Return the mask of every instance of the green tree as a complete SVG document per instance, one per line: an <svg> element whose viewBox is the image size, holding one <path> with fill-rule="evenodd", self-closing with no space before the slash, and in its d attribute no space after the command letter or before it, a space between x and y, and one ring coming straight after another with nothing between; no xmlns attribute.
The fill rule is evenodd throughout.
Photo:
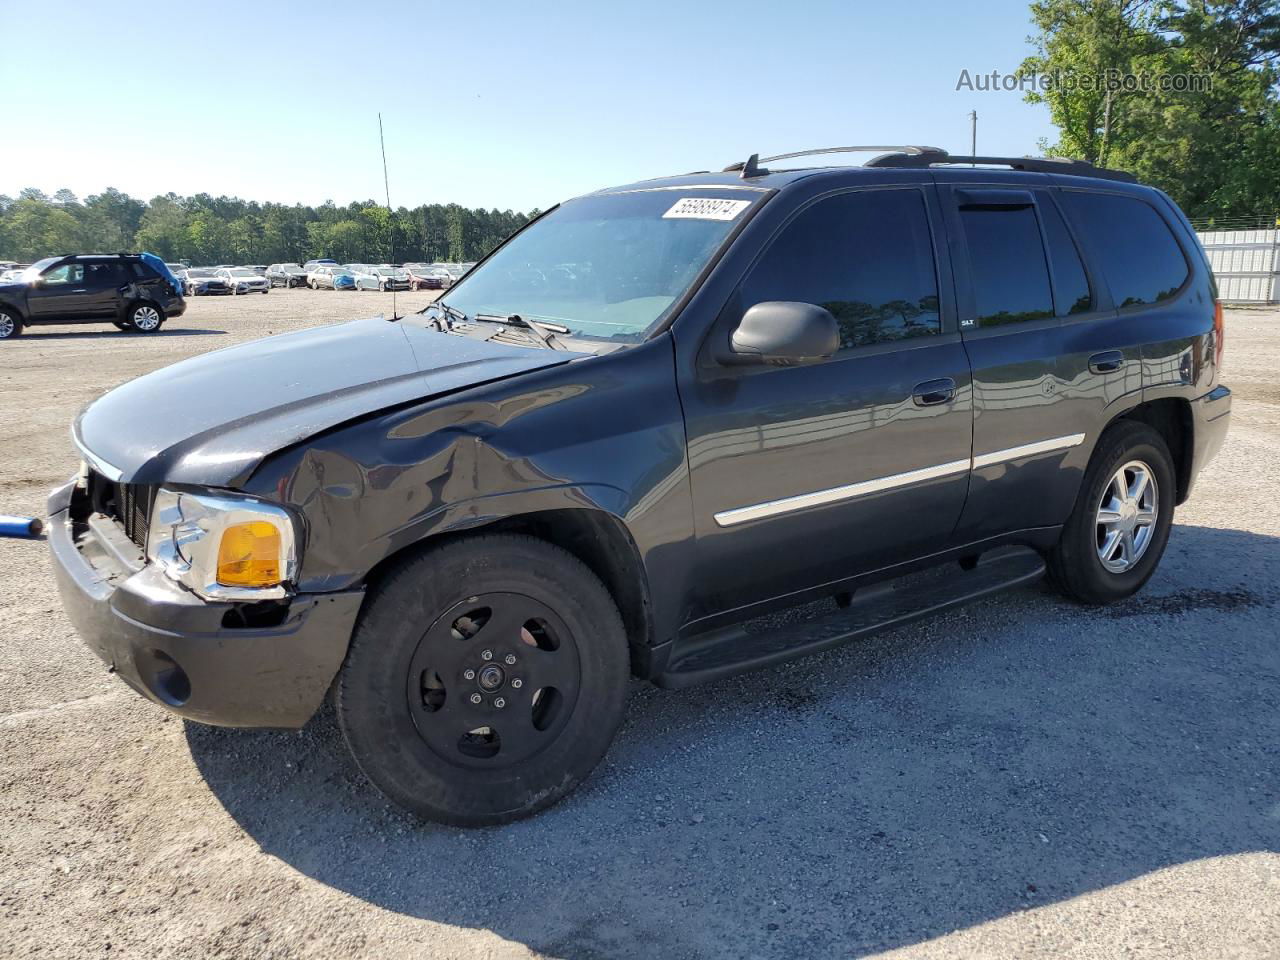
<svg viewBox="0 0 1280 960"><path fill-rule="evenodd" d="M1041 144L1047 152L1127 170L1168 192L1191 216L1273 214L1280 209L1280 105L1276 66L1280 53L1280 0L1036 0L1031 6L1036 52L1022 63L1022 71L1054 78L1067 75L1077 81L1027 95L1028 102L1046 105L1059 132L1057 142ZM1138 82L1117 82L1127 75L1139 78Z"/></svg>

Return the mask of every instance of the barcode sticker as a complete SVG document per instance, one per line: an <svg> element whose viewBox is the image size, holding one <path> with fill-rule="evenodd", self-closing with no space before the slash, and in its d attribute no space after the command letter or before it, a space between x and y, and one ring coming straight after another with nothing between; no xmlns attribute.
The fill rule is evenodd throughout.
<svg viewBox="0 0 1280 960"><path fill-rule="evenodd" d="M663 214L663 218L677 218L731 221L750 205L750 201L695 197L686 197L679 200L667 211Z"/></svg>

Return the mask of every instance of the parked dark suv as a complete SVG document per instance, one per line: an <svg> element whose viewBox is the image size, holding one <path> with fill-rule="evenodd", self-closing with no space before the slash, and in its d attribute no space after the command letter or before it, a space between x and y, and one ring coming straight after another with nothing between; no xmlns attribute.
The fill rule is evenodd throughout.
<svg viewBox="0 0 1280 960"><path fill-rule="evenodd" d="M119 254L115 255L80 255L45 258L30 266L17 283L0 284L0 339L16 338L28 324L111 323L120 329L150 334L160 329L166 319L179 316L186 310L180 283L160 258L147 254Z"/></svg>
<svg viewBox="0 0 1280 960"><path fill-rule="evenodd" d="M1109 603L1137 592L1161 560L1174 512L1227 433L1231 393L1219 381L1224 329L1213 280L1187 219L1163 193L1080 162L957 157L926 148L901 148L859 167L766 171L758 162L605 190L561 204L525 227L422 313L308 330L196 357L126 384L86 408L73 428L86 468L50 498L50 539L65 607L86 641L138 692L192 720L226 725L300 727L329 694L357 764L392 799L421 815L458 824L498 823L546 808L589 774L619 727L631 674L674 688L777 663L1042 577L1082 603Z"/></svg>

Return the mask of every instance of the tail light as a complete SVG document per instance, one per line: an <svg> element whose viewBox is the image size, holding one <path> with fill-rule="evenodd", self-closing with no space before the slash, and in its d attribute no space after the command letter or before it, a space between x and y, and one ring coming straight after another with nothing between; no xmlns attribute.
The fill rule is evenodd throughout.
<svg viewBox="0 0 1280 960"><path fill-rule="evenodd" d="M1214 357L1216 370L1220 371L1222 365L1224 349L1224 314L1221 300L1214 300L1214 332L1215 352Z"/></svg>

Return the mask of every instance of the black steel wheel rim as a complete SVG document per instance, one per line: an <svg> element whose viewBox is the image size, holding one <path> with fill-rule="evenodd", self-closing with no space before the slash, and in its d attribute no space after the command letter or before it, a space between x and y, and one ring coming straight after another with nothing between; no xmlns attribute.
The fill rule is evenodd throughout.
<svg viewBox="0 0 1280 960"><path fill-rule="evenodd" d="M430 750L449 764L472 769L500 769L527 761L549 747L564 729L574 711L580 691L581 669L578 641L551 607L534 598L514 593L490 593L471 597L453 606L426 630L412 655L406 680L407 705L417 734Z"/></svg>

